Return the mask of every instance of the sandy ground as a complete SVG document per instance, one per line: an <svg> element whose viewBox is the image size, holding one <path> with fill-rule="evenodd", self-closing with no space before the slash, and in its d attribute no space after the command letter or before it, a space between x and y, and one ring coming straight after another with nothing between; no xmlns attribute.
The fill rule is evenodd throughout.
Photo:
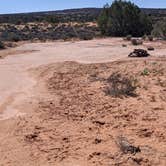
<svg viewBox="0 0 166 166"><path fill-rule="evenodd" d="M139 105L139 100L144 100L144 98L128 98L124 100L105 98L99 89L103 87L103 83L94 82L94 88L87 91L87 83L83 84L88 75L92 75L98 73L102 75L105 68L108 76L110 70L118 70L122 71L132 64L132 67L138 66L135 72L139 73L139 66L146 67L144 59L134 65L125 57L135 48L145 48L150 45L155 46L155 51L151 52L152 56L149 61L157 62L160 71L160 61L163 69L165 65L165 58L166 47L165 43L157 42L146 43L142 46L135 47L126 42L121 39L98 39L98 40L74 42L34 43L25 44L11 50L8 56L0 60L0 93L0 147L1 165L9 165L13 166L18 165L33 166L60 165L77 166L96 165L116 165L121 160L121 165L130 165L141 163L144 165L165 165L165 135L164 131L165 125L164 119L165 115L165 108L164 87L153 89L149 91L150 97L140 104L140 109L144 110L147 104L146 112L144 111L140 113L142 117L146 116L151 119L146 123L144 122L140 124L138 118L134 129L134 120L138 115L136 107ZM145 146L143 141L148 140L147 146L155 151L152 156L146 158L144 153L135 159L140 161L135 162L133 156L121 156L118 152L113 139L120 131L126 131L126 136L135 141L136 145ZM62 62L67 61L75 61L88 64L95 63L113 62L118 60L123 60L123 63L117 62L117 64L109 63L107 67L102 67L106 64L93 65L89 67L72 62ZM151 133L147 138L139 139L133 135L140 132ZM108 114L106 109L102 107L115 107L115 114ZM152 99L155 93L161 94L164 99ZM97 118L103 114L103 118L108 116L109 118L104 119L104 124ZM155 78L164 81L166 75L162 75ZM49 112L51 110L58 110L62 112L54 114ZM154 104L148 104L150 99L157 100ZM72 73L71 78L64 74L60 75L67 72ZM93 92L99 93L99 96L93 98ZM71 110L71 115L67 116L72 120L66 120L66 116ZM112 130L109 123L113 126L119 130ZM121 158L114 159L116 152ZM131 129L124 129L123 125L127 125ZM127 47L122 47L123 42L129 45ZM132 109L135 109L136 114L132 115ZM153 114L156 109L155 116L158 116L156 121ZM143 91L144 96L149 96L148 93ZM98 109L106 112L96 113ZM127 109L130 108L128 113L121 108ZM102 142L102 145L96 145L96 142ZM92 98L87 99L87 92ZM154 141L157 146L150 146ZM122 114L118 115L119 110L122 109ZM128 163L128 157L131 158L131 163ZM76 99L81 96L80 103ZM155 156L160 159L151 160ZM150 123L150 128L144 129ZM87 100L93 101L91 105ZM71 93L68 98L66 93ZM115 105L109 105L109 103L115 103ZM90 114L89 109L94 110ZM113 153L107 153L110 149ZM118 117L115 120L112 116ZM58 106L59 102L61 102L61 106ZM126 102L131 103L126 106ZM98 102L99 107L95 107ZM154 86L153 81L150 85ZM131 71L127 70L127 74ZM149 78L153 79L153 75ZM53 86L57 84L57 88ZM90 131L86 131L88 127ZM157 138L158 134L161 138ZM154 110L151 109L154 105ZM110 117L111 122L108 122ZM166 84L160 83L164 86Z"/></svg>

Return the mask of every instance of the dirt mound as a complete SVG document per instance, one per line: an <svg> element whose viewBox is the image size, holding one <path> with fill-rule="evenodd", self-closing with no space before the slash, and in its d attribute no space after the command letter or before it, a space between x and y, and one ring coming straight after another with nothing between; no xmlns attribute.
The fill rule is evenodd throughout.
<svg viewBox="0 0 166 166"><path fill-rule="evenodd" d="M165 117L166 113L166 59L149 59L145 60L141 60L118 62L99 64L80 64L73 62L66 62L58 64L54 64L39 68L38 73L39 80L37 88L43 89L37 101L34 113L29 119L23 120L19 123L19 129L16 134L22 137L24 145L31 149L31 157L41 165L60 165L69 166L77 165L81 166L122 165L141 165L145 166L149 165L154 166L159 165L164 166L166 162L166 135L165 131L166 123ZM108 87L108 79L110 75L117 72L124 76L133 76L137 81L136 92L137 96L131 96L121 95L120 97L105 93L105 88ZM127 142L125 147L120 148L118 145L118 138L125 138L120 142ZM126 147L129 148L126 152Z"/></svg>

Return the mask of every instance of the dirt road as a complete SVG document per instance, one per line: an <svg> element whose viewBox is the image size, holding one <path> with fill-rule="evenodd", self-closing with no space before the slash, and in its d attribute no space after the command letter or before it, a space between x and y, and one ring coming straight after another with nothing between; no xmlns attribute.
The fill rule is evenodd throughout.
<svg viewBox="0 0 166 166"><path fill-rule="evenodd" d="M51 63L67 61L75 61L85 63L93 63L113 61L121 59L125 59L130 52L136 47L129 45L126 47L122 47L122 43L125 42L121 39L102 39L100 40L85 41L75 42L71 42L37 43L31 43L22 45L10 51L20 53L5 57L4 59L0 59L0 79L1 77L0 86L0 135L1 151L0 149L1 159L0 164L3 165L7 154L20 159L21 162L21 156L16 155L17 152L13 149L13 143L16 147L18 142L17 143L16 139L10 139L13 133L12 132L15 127L18 118L22 118L28 114L27 109L28 108L20 107L22 103L36 95L35 94L33 89L37 82L34 77L29 74L28 69L35 68L41 65L45 65ZM161 45L154 43L153 44L156 48L152 54L156 56L163 56L166 51L166 48ZM11 163L5 163L8 165L13 164L11 159ZM26 158L26 151L24 155L24 161ZM147 45L152 45L152 43L147 43ZM146 46L141 46L141 48L145 48Z"/></svg>
<svg viewBox="0 0 166 166"><path fill-rule="evenodd" d="M2 120L7 119L16 114L19 113L16 109L12 108L12 106L17 100L21 100L25 96L27 96L30 91L31 87L35 84L35 80L29 76L27 71L28 69L37 67L41 65L57 62L64 61L76 61L88 63L102 62L107 61L112 61L126 57L132 48L124 48L118 49L121 47L121 43L119 39L113 40L106 39L102 40L96 40L84 42L84 41L72 43L74 42L71 42L39 43L25 44L10 51L10 54L15 53L12 55L8 56L5 58L0 60L0 79L1 77L0 86L0 93L1 91L0 100L0 113L1 111L0 119ZM22 54L15 54L20 52Z"/></svg>
<svg viewBox="0 0 166 166"><path fill-rule="evenodd" d="M7 56L5 59L0 59L0 79L1 77L0 86L0 93L1 91L0 100L0 113L1 111L0 119L2 120L7 119L15 114L20 113L15 109L10 107L17 101L15 100L20 100L29 93L31 89L35 83L35 80L29 76L27 71L28 69L37 67L41 65L57 62L68 61L75 61L85 63L93 63L114 61L120 59L126 58L129 53L136 47L130 45L127 47L122 47L122 43L128 43L123 41L122 39L104 39L100 40L85 41L75 42L65 42L43 43L39 43L25 44L10 51L10 54L14 53L14 55ZM152 54L156 56L164 55L166 48L162 48L162 44L158 43L148 43L144 46L141 46L143 49L147 45L153 45L159 47ZM3 51L1 54L3 55Z"/></svg>

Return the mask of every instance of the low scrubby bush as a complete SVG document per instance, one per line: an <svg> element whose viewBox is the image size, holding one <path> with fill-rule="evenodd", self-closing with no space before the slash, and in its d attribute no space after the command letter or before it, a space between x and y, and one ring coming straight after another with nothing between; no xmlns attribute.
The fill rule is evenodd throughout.
<svg viewBox="0 0 166 166"><path fill-rule="evenodd" d="M152 32L152 35L156 37L161 38L165 40L166 38L166 20L164 21L160 21L155 24Z"/></svg>
<svg viewBox="0 0 166 166"><path fill-rule="evenodd" d="M149 41L153 41L153 36L151 35L149 35L148 38Z"/></svg>
<svg viewBox="0 0 166 166"><path fill-rule="evenodd" d="M149 69L145 68L141 73L142 76L148 76L150 72Z"/></svg>
<svg viewBox="0 0 166 166"><path fill-rule="evenodd" d="M111 75L107 80L108 85L105 90L105 92L107 95L111 95L116 97L125 96L134 96L137 94L135 93L137 86L137 80L132 77L123 76L122 74L116 72L112 74Z"/></svg>
<svg viewBox="0 0 166 166"><path fill-rule="evenodd" d="M19 35L15 34L16 33L11 33L9 37L10 38L10 42L11 41L17 42L21 40Z"/></svg>
<svg viewBox="0 0 166 166"><path fill-rule="evenodd" d="M18 32L13 32L5 31L1 33L0 38L4 41L8 41L17 42L21 40L21 38L19 34L16 33Z"/></svg>
<svg viewBox="0 0 166 166"><path fill-rule="evenodd" d="M85 34L83 35L84 34L80 35L80 39L83 40L92 40L93 38L93 36L91 35Z"/></svg>
<svg viewBox="0 0 166 166"><path fill-rule="evenodd" d="M0 42L0 49L5 49L5 45L4 44L1 40Z"/></svg>
<svg viewBox="0 0 166 166"><path fill-rule="evenodd" d="M132 35L127 35L126 38L126 40L130 41L132 39Z"/></svg>
<svg viewBox="0 0 166 166"><path fill-rule="evenodd" d="M132 45L142 45L143 43L143 41L139 39L132 39L131 41Z"/></svg>
<svg viewBox="0 0 166 166"><path fill-rule="evenodd" d="M142 38L142 40L146 40L147 39L147 35L143 35Z"/></svg>
<svg viewBox="0 0 166 166"><path fill-rule="evenodd" d="M97 36L98 30L96 27L92 27L84 26L85 27L78 26L72 25L74 26L66 25L62 24L55 27L53 26L45 26L38 24L40 25L29 25L22 28L14 26L4 26L6 27L2 29L0 35L0 40L5 41L9 41L13 42L29 40L42 40L40 41L47 40L58 40L62 39L65 40L69 40L73 38L79 38L82 40L89 40L93 39L93 37Z"/></svg>

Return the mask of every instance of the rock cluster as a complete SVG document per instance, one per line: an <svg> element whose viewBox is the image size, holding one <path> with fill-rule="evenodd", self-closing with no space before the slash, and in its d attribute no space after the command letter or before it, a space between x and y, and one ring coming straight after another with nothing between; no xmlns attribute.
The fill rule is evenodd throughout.
<svg viewBox="0 0 166 166"><path fill-rule="evenodd" d="M128 55L130 57L147 57L151 55L146 51L147 50L142 49L133 49L135 50Z"/></svg>

